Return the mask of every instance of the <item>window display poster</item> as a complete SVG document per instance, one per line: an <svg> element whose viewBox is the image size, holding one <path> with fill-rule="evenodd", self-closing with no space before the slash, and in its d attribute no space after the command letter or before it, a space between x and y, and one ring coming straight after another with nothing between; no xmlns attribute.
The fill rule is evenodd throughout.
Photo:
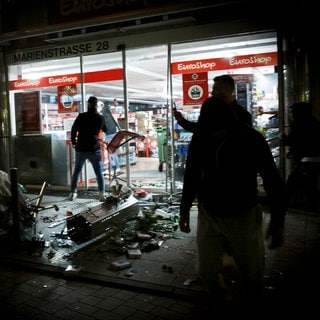
<svg viewBox="0 0 320 320"><path fill-rule="evenodd" d="M78 110L78 101L76 100L77 94L77 88L75 84L70 85L60 86L56 89L59 91L57 92L58 98L58 112L60 113L64 113L77 112Z"/></svg>
<svg viewBox="0 0 320 320"><path fill-rule="evenodd" d="M30 134L41 134L40 99L40 91L35 91L33 92L23 92L15 93L14 97L15 101L16 125L16 131L17 135Z"/></svg>
<svg viewBox="0 0 320 320"><path fill-rule="evenodd" d="M202 73L183 74L183 104L186 105L199 105L203 103L208 97L208 75L207 71Z"/></svg>

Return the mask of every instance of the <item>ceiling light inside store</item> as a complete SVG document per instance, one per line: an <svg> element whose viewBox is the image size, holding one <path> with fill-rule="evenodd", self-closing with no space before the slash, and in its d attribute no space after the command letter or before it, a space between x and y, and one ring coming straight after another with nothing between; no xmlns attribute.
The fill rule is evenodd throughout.
<svg viewBox="0 0 320 320"><path fill-rule="evenodd" d="M231 58L238 55L237 54L236 52L228 51L225 53L221 55L226 58Z"/></svg>
<svg viewBox="0 0 320 320"><path fill-rule="evenodd" d="M48 65L46 62L46 65L36 67L34 66L28 66L26 69L23 65L21 72L23 80L24 79L33 79L31 80L39 79L43 77L47 76L49 70L55 70L55 74L57 75L58 74L57 69L61 69L62 70L61 74L64 74L65 72L65 65L54 65L56 64Z"/></svg>
<svg viewBox="0 0 320 320"><path fill-rule="evenodd" d="M230 57L230 51L235 56L247 55L254 53L256 54L270 52L277 52L277 40L274 34L268 34L261 38L261 34L247 36L241 41L237 40L233 37L210 40L204 40L181 44L172 45L172 60L173 62L185 60L194 60L195 49L196 47L197 58L202 59L213 58Z"/></svg>
<svg viewBox="0 0 320 320"><path fill-rule="evenodd" d="M123 91L123 87L121 85L120 87L118 86L108 85L99 83L95 83L94 85L95 87L99 87L104 89L108 89L117 91L121 91L121 92Z"/></svg>
<svg viewBox="0 0 320 320"><path fill-rule="evenodd" d="M29 65L31 66L25 68L23 65L22 71L23 73L36 72L41 71L56 70L58 68L65 68L65 65L57 65L59 64L48 65L47 61L45 66L38 66L38 67Z"/></svg>
<svg viewBox="0 0 320 320"><path fill-rule="evenodd" d="M28 73L30 74L25 74L23 75L23 79L34 80L41 79L43 75L40 73Z"/></svg>

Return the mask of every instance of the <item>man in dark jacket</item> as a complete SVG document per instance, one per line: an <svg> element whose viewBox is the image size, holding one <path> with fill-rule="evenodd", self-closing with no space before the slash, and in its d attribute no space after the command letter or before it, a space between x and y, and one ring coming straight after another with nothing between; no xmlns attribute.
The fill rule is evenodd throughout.
<svg viewBox="0 0 320 320"><path fill-rule="evenodd" d="M227 75L221 75L214 78L214 85L213 90L218 90L220 95L222 95L227 98L228 101L230 101L230 105L237 118L245 123L250 126L252 126L252 117L250 113L243 107L237 103L238 102L234 99L234 95L235 85L234 80L231 76ZM173 114L179 125L184 129L190 132L194 133L197 127L197 123L186 119L183 117L182 113L174 108Z"/></svg>
<svg viewBox="0 0 320 320"><path fill-rule="evenodd" d="M247 306L246 302L256 306L261 301L264 285L264 243L262 219L262 211L259 203L257 181L258 174L263 180L263 184L267 197L270 214L270 219L265 238L269 240L269 248L273 249L282 245L284 238L284 222L287 204L284 182L280 176L269 147L264 137L253 128L245 124L237 118L228 100L220 94L217 89L214 94L203 103L198 121L197 129L193 134L187 157L180 210L179 225L181 232L190 233L190 210L193 202L197 197L198 203L197 242L198 254L198 273L200 278L209 291L223 299L229 299L230 291L223 291L221 285L222 260L225 254L232 256L242 278L241 293L239 293L240 305Z"/></svg>
<svg viewBox="0 0 320 320"><path fill-rule="evenodd" d="M76 151L75 160L75 164L71 182L71 192L69 198L70 200L74 200L77 196L77 185L81 171L86 160L88 159L92 165L96 176L98 187L100 201L105 201L105 188L103 172L103 168L99 137L101 131L106 132L107 130L103 116L98 113L97 106L98 99L92 95L88 100L88 110L78 115L73 124L71 130L71 142Z"/></svg>

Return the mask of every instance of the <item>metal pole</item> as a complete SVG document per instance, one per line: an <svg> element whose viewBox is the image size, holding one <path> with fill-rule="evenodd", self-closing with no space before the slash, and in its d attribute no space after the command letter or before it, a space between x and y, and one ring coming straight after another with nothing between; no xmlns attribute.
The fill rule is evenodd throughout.
<svg viewBox="0 0 320 320"><path fill-rule="evenodd" d="M20 231L19 207L18 189L17 172L17 168L12 168L10 169L11 191L11 200L12 220L13 224L12 229L12 236L14 249L20 249L21 244Z"/></svg>

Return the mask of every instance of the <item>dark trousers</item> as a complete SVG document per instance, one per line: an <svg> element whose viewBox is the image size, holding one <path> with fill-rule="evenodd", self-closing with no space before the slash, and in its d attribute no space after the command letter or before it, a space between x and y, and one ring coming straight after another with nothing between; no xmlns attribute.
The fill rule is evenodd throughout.
<svg viewBox="0 0 320 320"><path fill-rule="evenodd" d="M295 207L298 203L298 205L306 207L308 209L320 209L320 162L301 162L297 165L296 165L289 175L287 181L287 188L289 200L289 205Z"/></svg>

